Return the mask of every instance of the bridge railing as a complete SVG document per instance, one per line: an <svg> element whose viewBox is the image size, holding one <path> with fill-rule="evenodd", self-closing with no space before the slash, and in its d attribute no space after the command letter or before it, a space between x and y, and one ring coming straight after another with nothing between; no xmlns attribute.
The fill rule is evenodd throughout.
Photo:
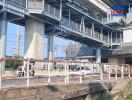
<svg viewBox="0 0 132 100"><path fill-rule="evenodd" d="M26 8L26 0L5 0L5 2L10 3L14 5L18 6L24 9Z"/></svg>
<svg viewBox="0 0 132 100"><path fill-rule="evenodd" d="M44 8L44 12L46 12L51 15L56 17L56 18L60 19L60 9L57 8L50 5L51 4L45 3Z"/></svg>
<svg viewBox="0 0 132 100"><path fill-rule="evenodd" d="M27 9L42 10L43 10L43 5L42 1L28 1L27 4Z"/></svg>
<svg viewBox="0 0 132 100"><path fill-rule="evenodd" d="M60 9L55 7L50 4L40 1L28 1L27 4L27 9L30 10L37 11L38 10L43 11L43 12L48 14L59 19L60 19Z"/></svg>
<svg viewBox="0 0 132 100"><path fill-rule="evenodd" d="M63 25L69 28L70 29L75 30L73 31L77 31L88 36L93 37L99 40L103 41L107 43L109 43L108 39L109 37L105 35L102 35L102 37L101 37L101 33L100 33L96 31L95 30L93 34L92 32L92 28L86 27L85 26L85 31L83 31L80 29L81 25L81 24L78 23L73 21L69 21L68 19L64 18L61 20L61 25Z"/></svg>

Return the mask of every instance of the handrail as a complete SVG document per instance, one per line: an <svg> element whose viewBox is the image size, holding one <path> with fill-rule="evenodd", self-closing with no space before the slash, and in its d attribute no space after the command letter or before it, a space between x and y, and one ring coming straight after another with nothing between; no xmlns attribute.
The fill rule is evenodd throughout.
<svg viewBox="0 0 132 100"><path fill-rule="evenodd" d="M96 31L95 30L93 35L91 29L92 31L92 29L88 27L85 27L85 32L82 32L80 29L80 24L73 21L70 21L70 24L69 21L69 20L65 18L64 17L61 21L61 25L63 25L70 28L71 29L75 30L84 34L92 37L105 42L108 42L108 38L110 37L103 35L103 38L101 38L101 33L100 33Z"/></svg>
<svg viewBox="0 0 132 100"><path fill-rule="evenodd" d="M20 7L24 9L26 8L26 0L6 0L7 3L10 3L16 6Z"/></svg>

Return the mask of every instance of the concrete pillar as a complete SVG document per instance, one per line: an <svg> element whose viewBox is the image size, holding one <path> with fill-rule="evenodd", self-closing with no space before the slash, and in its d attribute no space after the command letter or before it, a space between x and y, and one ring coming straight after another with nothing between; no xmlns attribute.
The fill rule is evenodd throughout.
<svg viewBox="0 0 132 100"><path fill-rule="evenodd" d="M48 37L48 58L49 60L53 60L54 58L54 35L53 34L49 34Z"/></svg>
<svg viewBox="0 0 132 100"><path fill-rule="evenodd" d="M43 25L46 25L42 22L32 19L28 20L26 20L25 25L25 38L24 53L25 53L24 58L30 58L39 59L43 59L44 57L44 38L45 26ZM36 67L40 67L41 66L39 62L38 64L37 61L35 65Z"/></svg>
<svg viewBox="0 0 132 100"><path fill-rule="evenodd" d="M101 63L101 50L102 49L98 48L96 50L96 63Z"/></svg>
<svg viewBox="0 0 132 100"><path fill-rule="evenodd" d="M0 58L5 58L6 56L6 49L7 35L7 26L8 22L6 18L6 12L5 12L1 15L0 20ZM2 62L2 67L1 71L2 69L2 73L4 73L5 67L5 62Z"/></svg>

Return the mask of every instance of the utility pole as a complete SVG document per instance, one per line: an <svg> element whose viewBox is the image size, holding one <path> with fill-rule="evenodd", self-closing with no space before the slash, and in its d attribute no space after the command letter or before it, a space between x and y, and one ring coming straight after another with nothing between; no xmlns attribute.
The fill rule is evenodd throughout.
<svg viewBox="0 0 132 100"><path fill-rule="evenodd" d="M17 34L16 47L16 57L19 57L20 43L20 27L21 26L17 25Z"/></svg>

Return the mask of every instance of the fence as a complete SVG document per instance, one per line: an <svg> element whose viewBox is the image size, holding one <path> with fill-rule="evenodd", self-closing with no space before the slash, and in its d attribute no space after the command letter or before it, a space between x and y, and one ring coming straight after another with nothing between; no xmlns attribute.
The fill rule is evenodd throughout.
<svg viewBox="0 0 132 100"><path fill-rule="evenodd" d="M108 43L111 42L109 40L111 39L109 37L105 35L100 33L101 32L94 31L94 33L92 32L92 28L88 27L85 27L85 32L83 32L83 34L86 34L84 35L89 36L97 39ZM64 18L61 20L61 26L59 26L63 28L63 26L69 27L68 28L73 30L76 31L81 32L82 34L82 31L80 30L81 24L80 24L76 22L71 20L70 22L68 19Z"/></svg>
<svg viewBox="0 0 132 100"><path fill-rule="evenodd" d="M88 62L78 61L60 60L51 60L53 61L34 59L25 59L7 58L3 58L1 59L0 60L0 68L1 72L0 77L0 89L4 88L21 86L25 86L26 85L28 87L33 85L52 84L60 84L77 83L81 83L95 81L115 81L119 79L120 78L130 78L131 76L131 66L129 65L123 65L105 64L97 64ZM17 71L12 71L12 74L7 75L7 73L3 74L2 75L2 71L3 63L6 61L23 61L25 66L23 70L19 70L21 69L20 68L19 66ZM35 71L35 75L32 74L33 69ZM22 76L22 71L25 73ZM34 64L35 61L35 66Z"/></svg>

